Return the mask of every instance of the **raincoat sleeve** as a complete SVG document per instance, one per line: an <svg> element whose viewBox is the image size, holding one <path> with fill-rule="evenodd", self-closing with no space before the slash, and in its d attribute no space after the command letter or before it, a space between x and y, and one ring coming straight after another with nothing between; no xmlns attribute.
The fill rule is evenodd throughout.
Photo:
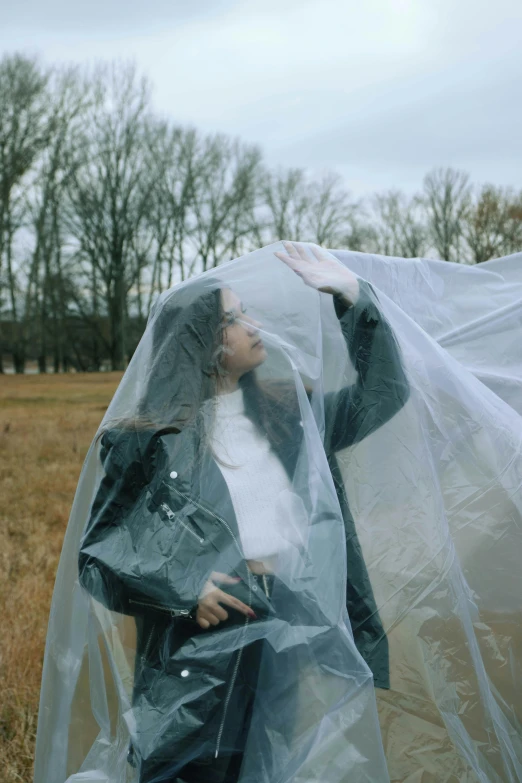
<svg viewBox="0 0 522 783"><path fill-rule="evenodd" d="M149 434L112 430L102 436L100 456L105 472L95 497L81 543L79 555L79 580L87 592L109 609L127 614L139 614L147 610L168 610L173 616L187 614L197 603L201 584L194 572L185 572L176 558L171 556L172 537L151 504L150 486L157 462L158 440Z"/></svg>
<svg viewBox="0 0 522 783"><path fill-rule="evenodd" d="M392 330L379 308L377 298L370 284L360 280L360 297L354 306L348 307L340 297L334 297L334 306L351 360L359 376L355 383L336 392L325 395L325 449L327 453L339 451L360 441L391 419L405 404L409 396L409 388L401 360L400 350Z"/></svg>

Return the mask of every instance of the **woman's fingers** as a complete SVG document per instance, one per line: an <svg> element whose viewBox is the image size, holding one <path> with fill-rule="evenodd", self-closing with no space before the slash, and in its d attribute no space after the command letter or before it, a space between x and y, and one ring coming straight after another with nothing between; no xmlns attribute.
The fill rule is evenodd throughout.
<svg viewBox="0 0 522 783"><path fill-rule="evenodd" d="M303 269L303 264L310 265L318 261L323 263L326 262L330 264L335 263L329 253L320 247L311 244L305 247L303 243L298 243L282 242L288 254L277 252L274 254L279 258L284 261L295 270L297 268ZM309 256L308 249L311 251L313 258Z"/></svg>
<svg viewBox="0 0 522 783"><path fill-rule="evenodd" d="M216 587L213 591L207 594L204 599L200 601L200 606L208 610L225 612L225 610L219 605L222 604L227 605L248 616L255 617L255 614L250 607L245 604L238 599L232 596L220 589Z"/></svg>
<svg viewBox="0 0 522 783"><path fill-rule="evenodd" d="M229 616L222 604L224 604L251 618L257 619L255 614L251 608L238 599L230 595L216 585L221 584L236 584L242 579L239 577L233 577L221 572L212 572L203 589L200 598L196 615L196 621L202 629L207 629L211 626L217 626L221 622L227 620Z"/></svg>
<svg viewBox="0 0 522 783"><path fill-rule="evenodd" d="M306 245L300 242L291 243L287 242L283 243L291 257L298 261L302 261L308 265L314 264L316 260L321 262L329 259L330 258L328 253L315 245L309 244ZM307 250L311 250L312 258Z"/></svg>
<svg viewBox="0 0 522 783"><path fill-rule="evenodd" d="M213 605L201 604L198 608L196 618L198 621L201 619L210 624L215 626L219 624L222 620L227 619L228 616L225 611L225 616L221 616L223 611L218 610L222 608Z"/></svg>
<svg viewBox="0 0 522 783"><path fill-rule="evenodd" d="M277 251L274 255L282 261L295 272L300 275L302 275L303 263L300 258L296 258L292 256Z"/></svg>
<svg viewBox="0 0 522 783"><path fill-rule="evenodd" d="M296 260L302 260L302 256L300 252L298 247L298 243L294 243L286 241L284 241L283 244L284 247L290 257Z"/></svg>
<svg viewBox="0 0 522 783"><path fill-rule="evenodd" d="M317 262L327 262L330 260L328 254L318 248L311 246L313 258L310 257L305 246L301 243L282 242L288 253L275 252L275 255L294 271L298 275L302 277L307 281L307 276L310 271L314 269Z"/></svg>
<svg viewBox="0 0 522 783"><path fill-rule="evenodd" d="M200 619L203 620L210 625L218 625L222 621L214 613L204 609L201 607L197 615L198 623Z"/></svg>
<svg viewBox="0 0 522 783"><path fill-rule="evenodd" d="M215 616L220 621L224 621L228 619L228 614L226 610L218 603L214 603L208 608L209 612Z"/></svg>
<svg viewBox="0 0 522 783"><path fill-rule="evenodd" d="M301 243L294 243L297 253L299 257L304 263L309 264L314 263L314 259L311 259L306 250L305 246Z"/></svg>
<svg viewBox="0 0 522 783"><path fill-rule="evenodd" d="M238 599L220 590L215 591L218 595L212 593L212 597L216 600L227 605L248 616L256 618L256 616L252 609Z"/></svg>
<svg viewBox="0 0 522 783"><path fill-rule="evenodd" d="M318 261L323 262L331 259L330 255L325 251L321 248L311 244L310 248L312 253Z"/></svg>
<svg viewBox="0 0 522 783"><path fill-rule="evenodd" d="M222 591L216 588L212 592L207 594L199 603L198 609L203 615L205 617L210 620L210 615L215 616L219 621L228 619L228 614L224 608L220 604Z"/></svg>
<svg viewBox="0 0 522 783"><path fill-rule="evenodd" d="M314 263L314 259L310 258L306 248L303 243L297 242L282 242L289 256L296 261L303 263L307 265Z"/></svg>

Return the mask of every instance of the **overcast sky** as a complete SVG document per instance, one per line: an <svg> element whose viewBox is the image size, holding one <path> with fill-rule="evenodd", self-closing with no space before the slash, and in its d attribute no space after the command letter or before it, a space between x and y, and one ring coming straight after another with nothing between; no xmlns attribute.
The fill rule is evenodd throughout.
<svg viewBox="0 0 522 783"><path fill-rule="evenodd" d="M467 170L476 182L488 181L522 188L522 99L522 0L241 0L0 0L0 53L18 51L40 55L45 62L93 61L99 59L134 59L153 82L155 109L177 121L209 131L222 131L262 145L269 163L340 171L354 194L397 187L411 192L420 185L424 174L435 165L450 165Z"/></svg>

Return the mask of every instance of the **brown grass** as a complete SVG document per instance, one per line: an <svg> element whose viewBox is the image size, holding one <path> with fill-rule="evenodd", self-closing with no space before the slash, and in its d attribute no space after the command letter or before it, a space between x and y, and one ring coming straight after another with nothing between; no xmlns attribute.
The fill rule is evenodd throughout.
<svg viewBox="0 0 522 783"><path fill-rule="evenodd" d="M120 373L104 374L76 374L57 376L0 376L0 605L3 620L0 643L0 783L31 783L40 684L45 638L54 579L69 513L82 463L90 443L120 378Z"/></svg>

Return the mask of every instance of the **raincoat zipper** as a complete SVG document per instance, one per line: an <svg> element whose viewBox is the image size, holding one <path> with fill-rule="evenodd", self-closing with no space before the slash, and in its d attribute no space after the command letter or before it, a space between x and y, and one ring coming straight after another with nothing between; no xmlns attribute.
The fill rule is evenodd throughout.
<svg viewBox="0 0 522 783"><path fill-rule="evenodd" d="M152 637L156 627L156 623L154 622L151 627L144 650L141 657L143 662L147 661L147 657L151 644Z"/></svg>
<svg viewBox="0 0 522 783"><path fill-rule="evenodd" d="M168 485L170 489L190 503L199 508L206 513L207 513L223 524L230 534L234 541L242 558L244 558L244 554L234 533L229 525L225 520L203 505L179 490ZM167 507L172 514L175 513L165 504L161 504Z"/></svg>
<svg viewBox="0 0 522 783"><path fill-rule="evenodd" d="M199 543L203 544L206 540L204 538L199 536L191 526L184 522L182 518L178 517L177 522L186 530L193 536L197 539ZM165 503L161 503L160 507L164 510L170 520L176 519L176 515L169 506Z"/></svg>
<svg viewBox="0 0 522 783"><path fill-rule="evenodd" d="M237 676L244 647L244 645L239 648L236 661L227 693L223 710L223 714L216 741L215 758L218 759L221 740L224 729L228 708ZM246 616L245 620L243 638L250 619Z"/></svg>
<svg viewBox="0 0 522 783"><path fill-rule="evenodd" d="M129 599L129 603L142 606L166 613L170 614L171 617L176 617L180 616L185 617L190 615L190 609L186 609L167 607L151 602L140 601L140 600Z"/></svg>
<svg viewBox="0 0 522 783"><path fill-rule="evenodd" d="M215 758L218 759L221 740L224 729L226 718L228 708L237 676L242 655L244 648L244 643L238 650L236 661L227 693L223 710L223 714L216 741ZM244 558L244 554L234 533L227 522L216 514L177 489L169 486L175 493L192 503L203 511L209 514L225 526L233 539L242 557ZM252 589L251 586L251 575L247 568L249 593L249 604L251 604ZM243 641L245 636L247 627L249 623L249 617L247 616L244 623L243 630Z"/></svg>

